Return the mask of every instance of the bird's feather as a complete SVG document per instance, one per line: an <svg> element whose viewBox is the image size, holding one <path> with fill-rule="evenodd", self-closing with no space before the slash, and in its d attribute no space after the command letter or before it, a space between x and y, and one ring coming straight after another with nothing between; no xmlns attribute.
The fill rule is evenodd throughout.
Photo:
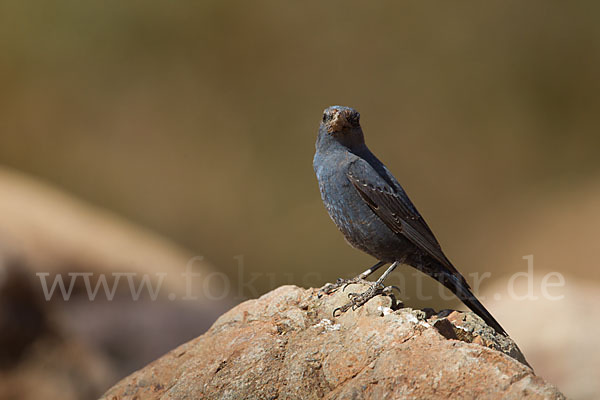
<svg viewBox="0 0 600 400"><path fill-rule="evenodd" d="M368 162L361 158L357 158L348 167L347 176L349 180L356 189L361 197L369 206L372 210L394 233L402 235L409 239L414 245L439 262L451 272L458 272L444 254L440 246L429 227L405 194L400 186L390 174L386 177L381 177L380 173L373 174L374 170Z"/></svg>

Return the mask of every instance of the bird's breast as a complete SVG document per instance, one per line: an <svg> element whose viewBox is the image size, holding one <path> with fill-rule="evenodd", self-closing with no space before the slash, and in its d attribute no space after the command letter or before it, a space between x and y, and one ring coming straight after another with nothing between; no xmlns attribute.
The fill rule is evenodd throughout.
<svg viewBox="0 0 600 400"><path fill-rule="evenodd" d="M403 239L391 231L371 209L359 194L348 178L347 173L350 164L356 156L350 155L332 157L328 159L319 159L315 157L314 169L318 179L321 196L324 204L330 217L349 243L353 246L381 260L395 261L406 246Z"/></svg>

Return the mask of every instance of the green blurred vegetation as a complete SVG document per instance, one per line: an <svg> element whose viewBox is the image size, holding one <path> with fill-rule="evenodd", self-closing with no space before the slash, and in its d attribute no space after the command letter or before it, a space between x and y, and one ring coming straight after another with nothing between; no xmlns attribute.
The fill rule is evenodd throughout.
<svg viewBox="0 0 600 400"><path fill-rule="evenodd" d="M301 282L303 274L316 270L324 281L357 273L373 260L347 246L322 208L311 164L321 110L335 103L359 109L368 144L403 184L461 272L482 270L481 262L504 252L504 240L488 222L509 222L515 208L524 214L541 203L598 177L600 86L600 4L596 2L512 1L440 3L400 2L231 2L227 1L31 2L9 1L0 4L0 163L26 171L172 237L237 278L235 255L243 255L247 272L266 273L255 282L260 292L284 283L321 285L319 280ZM510 257L519 266L521 253Z"/></svg>

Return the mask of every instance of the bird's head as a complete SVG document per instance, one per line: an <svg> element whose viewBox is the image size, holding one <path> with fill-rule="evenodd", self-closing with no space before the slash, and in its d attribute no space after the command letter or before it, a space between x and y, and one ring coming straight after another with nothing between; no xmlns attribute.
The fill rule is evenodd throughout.
<svg viewBox="0 0 600 400"><path fill-rule="evenodd" d="M327 135L343 145L350 148L364 144L364 139L360 123L360 114L352 108L341 106L331 106L324 110L320 128L321 134Z"/></svg>
<svg viewBox="0 0 600 400"><path fill-rule="evenodd" d="M327 132L332 135L337 134L341 134L353 129L360 128L359 120L361 115L355 110L351 108L342 106L331 106L324 110L322 122L324 125Z"/></svg>

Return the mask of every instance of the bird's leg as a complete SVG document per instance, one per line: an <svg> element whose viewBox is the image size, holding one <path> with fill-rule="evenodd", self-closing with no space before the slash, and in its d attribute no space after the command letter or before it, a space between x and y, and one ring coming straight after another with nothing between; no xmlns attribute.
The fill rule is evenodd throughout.
<svg viewBox="0 0 600 400"><path fill-rule="evenodd" d="M387 263L383 261L379 261L374 265L354 278L350 279L344 279L340 278L333 284L329 283L320 289L319 293L319 297L333 293L343 286L345 288L348 284L356 283L366 278L373 273L382 266Z"/></svg>
<svg viewBox="0 0 600 400"><path fill-rule="evenodd" d="M392 298L393 304L397 303L396 302L392 292L393 288L392 286L386 287L383 286L383 282L392 271L396 268L399 263L397 260L387 269L377 281L373 283L369 283L370 287L364 293L349 293L350 302L334 311L334 317L337 312L343 313L351 308L355 310L377 295L386 295Z"/></svg>
<svg viewBox="0 0 600 400"><path fill-rule="evenodd" d="M355 279L359 280L367 278L369 276L381 267L387 263L383 261L380 261L356 277Z"/></svg>

